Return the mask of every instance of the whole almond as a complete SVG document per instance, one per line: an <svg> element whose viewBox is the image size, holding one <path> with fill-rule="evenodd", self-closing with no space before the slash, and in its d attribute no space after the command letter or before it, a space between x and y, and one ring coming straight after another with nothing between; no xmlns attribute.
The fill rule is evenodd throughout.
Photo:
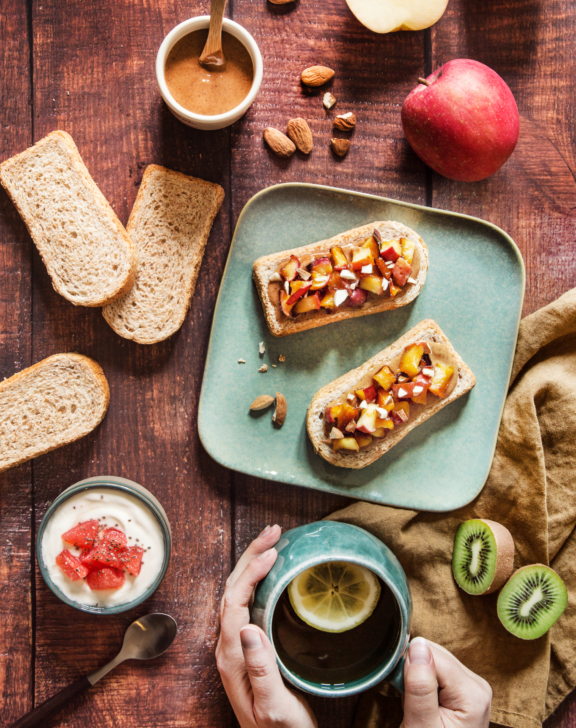
<svg viewBox="0 0 576 728"><path fill-rule="evenodd" d="M318 65L307 68L302 72L301 77L302 82L308 86L317 87L324 84L333 77L335 72L327 67Z"/></svg>
<svg viewBox="0 0 576 728"><path fill-rule="evenodd" d="M284 396L280 393L276 391L276 409L273 415L273 421L280 427L282 426L285 420L287 413L287 402Z"/></svg>
<svg viewBox="0 0 576 728"><path fill-rule="evenodd" d="M261 395L254 400L250 406L249 410L260 410L265 409L274 403L274 398L268 395Z"/></svg>
<svg viewBox="0 0 576 728"><path fill-rule="evenodd" d="M339 139L333 138L331 141L331 148L335 154L341 157L345 156L349 150L351 143L348 139Z"/></svg>
<svg viewBox="0 0 576 728"><path fill-rule="evenodd" d="M336 116L333 122L333 127L343 131L352 131L357 123L357 120L353 112L348 112L348 113L341 115Z"/></svg>
<svg viewBox="0 0 576 728"><path fill-rule="evenodd" d="M284 134L275 128L269 127L264 130L263 136L265 141L273 152L277 155L283 158L287 158L293 155L296 150L294 143Z"/></svg>
<svg viewBox="0 0 576 728"><path fill-rule="evenodd" d="M306 121L302 118L296 118L288 121L287 128L288 135L300 151L305 154L309 154L313 147L313 139L311 131Z"/></svg>

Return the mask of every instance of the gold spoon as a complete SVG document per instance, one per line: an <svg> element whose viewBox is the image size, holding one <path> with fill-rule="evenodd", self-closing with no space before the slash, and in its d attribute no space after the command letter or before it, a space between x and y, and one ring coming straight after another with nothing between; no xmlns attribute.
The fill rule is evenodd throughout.
<svg viewBox="0 0 576 728"><path fill-rule="evenodd" d="M206 70L213 71L224 71L226 64L226 60L222 48L222 28L223 18L226 0L211 0L210 22L207 40L203 51L199 58L199 62Z"/></svg>

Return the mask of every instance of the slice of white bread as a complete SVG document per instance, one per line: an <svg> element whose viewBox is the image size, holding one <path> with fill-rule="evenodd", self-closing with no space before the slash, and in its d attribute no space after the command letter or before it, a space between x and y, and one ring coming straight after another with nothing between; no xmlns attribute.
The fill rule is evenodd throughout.
<svg viewBox="0 0 576 728"><path fill-rule="evenodd" d="M204 252L213 223L224 199L224 191L221 186L150 164L146 169L138 195L126 229L139 250L139 268L135 284L128 294L103 309L104 318L118 335L142 344L153 344L168 338L182 326L191 302Z"/></svg>
<svg viewBox="0 0 576 728"><path fill-rule="evenodd" d="M428 319L421 322L388 347L380 352L363 364L340 377L317 392L309 405L306 422L309 436L313 444L315 452L327 461L337 466L358 469L365 467L379 458L407 435L416 427L440 410L473 388L476 382L475 376L454 349L445 335L435 321ZM366 375L376 373L386 364L402 353L406 345L420 341L435 342L445 346L458 366L457 381L451 392L443 399L433 397L434 402L421 409L416 417L409 419L406 425L392 431L383 438L374 438L369 446L357 453L339 451L335 453L331 442L326 438L325 429L324 412L327 406L342 396Z"/></svg>
<svg viewBox="0 0 576 728"><path fill-rule="evenodd" d="M102 306L125 294L133 285L137 268L137 251L119 220L91 177L70 135L62 131L54 131L32 147L0 164L0 181L12 199L42 257L56 291L75 305L93 307Z"/></svg>
<svg viewBox="0 0 576 728"><path fill-rule="evenodd" d="M66 353L51 356L16 374L0 383L0 472L79 439L94 430L104 418L109 404L110 395L107 380L100 366L93 360L80 354Z"/></svg>
<svg viewBox="0 0 576 728"><path fill-rule="evenodd" d="M269 330L275 336L281 337L348 318L357 317L405 306L416 298L424 285L428 268L428 249L421 237L414 231L401 223L390 221L378 221L344 232L332 238L295 249L281 252L259 258L253 265L253 277L261 300ZM279 304L271 299L269 291L270 278L282 262L287 262L292 254L301 259L305 256L311 256L325 254L334 246L343 247L362 243L370 236L375 228L379 230L383 240L398 239L403 236L415 242L415 260L418 260L418 272L414 274L416 283L408 287L394 298L386 296L373 299L361 308L343 308L334 312L322 310L300 315L296 318L288 318L281 312Z"/></svg>

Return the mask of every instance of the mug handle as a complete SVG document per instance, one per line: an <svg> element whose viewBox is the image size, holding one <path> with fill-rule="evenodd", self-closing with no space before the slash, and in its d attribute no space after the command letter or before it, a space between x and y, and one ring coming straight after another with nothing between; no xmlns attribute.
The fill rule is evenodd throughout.
<svg viewBox="0 0 576 728"><path fill-rule="evenodd" d="M408 645L407 644L406 650L400 659L398 663L391 673L387 676L386 681L403 694L404 694L405 690L404 681L404 668L406 657Z"/></svg>

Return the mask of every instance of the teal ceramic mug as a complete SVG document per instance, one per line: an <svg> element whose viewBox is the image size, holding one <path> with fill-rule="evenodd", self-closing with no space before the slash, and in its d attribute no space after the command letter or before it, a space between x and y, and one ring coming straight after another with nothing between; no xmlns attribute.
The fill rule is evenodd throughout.
<svg viewBox="0 0 576 728"><path fill-rule="evenodd" d="M274 646L280 671L287 681L306 692L327 697L349 696L366 690L385 679L403 692L403 665L410 637L412 600L407 578L399 562L387 546L362 528L340 522L322 521L295 528L283 534L276 547L279 556L269 574L257 587L251 612L252 622L263 629ZM320 633L301 622L287 605L286 588L298 574L315 565L333 561L350 562L364 566L378 576L382 586L379 603L371 617L362 625L339 635Z"/></svg>

